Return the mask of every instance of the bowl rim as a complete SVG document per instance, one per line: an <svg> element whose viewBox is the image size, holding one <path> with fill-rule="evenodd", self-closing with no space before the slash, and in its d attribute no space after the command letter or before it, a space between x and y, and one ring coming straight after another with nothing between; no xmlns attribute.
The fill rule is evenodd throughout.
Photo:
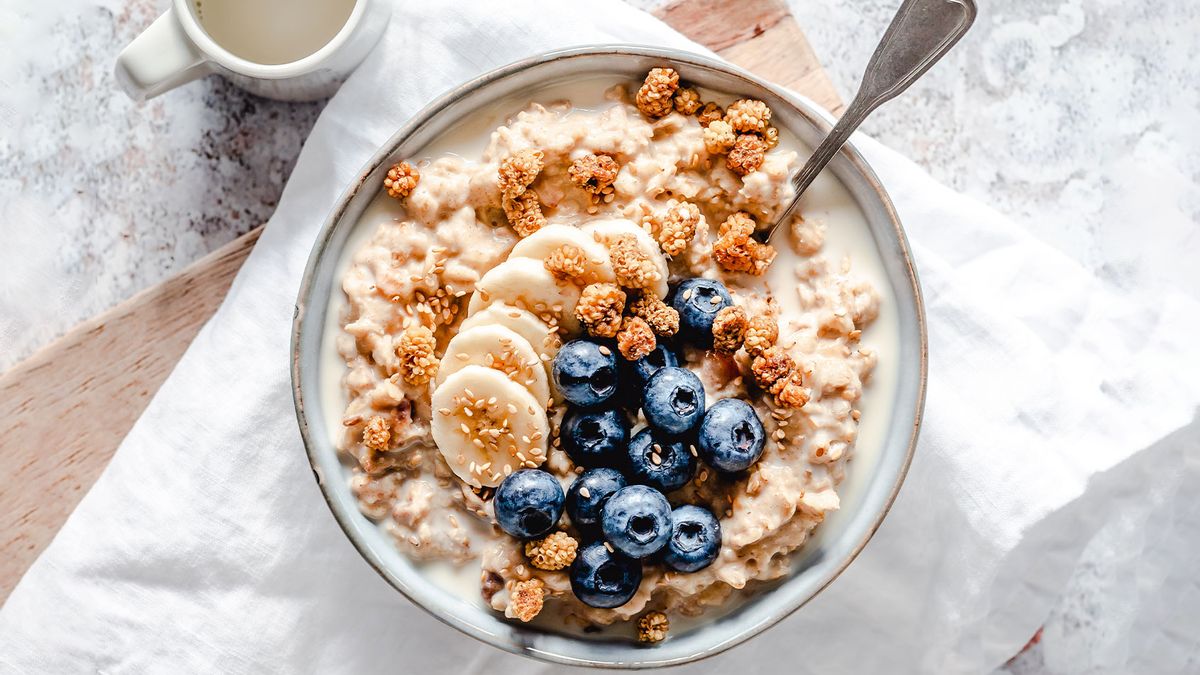
<svg viewBox="0 0 1200 675"><path fill-rule="evenodd" d="M411 136L433 121L442 109L485 86L521 72L554 61L610 55L654 58L718 71L768 91L794 107L795 112L825 134L833 128L826 111L812 101L723 60L679 49L632 44L613 43L578 46L548 51L490 70L441 94L404 122L367 162L338 199L318 233L306 263L294 311L290 347L293 402L306 454L324 500L347 538L372 569L413 604L448 626L499 649L540 661L566 665L626 669L639 669L681 665L709 658L741 644L781 622L826 589L856 559L891 510L914 457L926 400L928 365L928 337L923 295L906 235L887 190L851 139L838 151L875 194L893 232L913 302L919 341L920 358L914 413L904 456L880 509L841 561L820 580L804 598L741 629L733 638L683 657L654 659L654 650L644 650L645 658L627 661L609 661L569 656L514 642L485 630L440 606L428 606L395 582L386 565L359 536L350 520L353 514L343 513L322 477L316 444L310 433L302 384L302 356L307 348L303 333L309 301L314 287L320 260L325 256L338 225L371 175Z"/></svg>

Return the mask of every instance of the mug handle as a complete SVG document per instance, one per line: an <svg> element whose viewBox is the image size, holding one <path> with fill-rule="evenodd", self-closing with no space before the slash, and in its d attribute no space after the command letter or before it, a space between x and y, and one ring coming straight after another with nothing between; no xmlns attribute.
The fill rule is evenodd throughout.
<svg viewBox="0 0 1200 675"><path fill-rule="evenodd" d="M123 89L134 101L142 101L159 95L171 89L208 74L210 70L207 59L197 48L188 36L173 9L168 9L143 32L124 48L118 56L115 67L115 76Z"/></svg>

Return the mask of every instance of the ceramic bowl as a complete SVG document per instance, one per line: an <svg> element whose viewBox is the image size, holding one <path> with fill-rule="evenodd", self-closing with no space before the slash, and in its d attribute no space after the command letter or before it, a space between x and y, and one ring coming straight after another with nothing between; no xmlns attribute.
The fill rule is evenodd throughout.
<svg viewBox="0 0 1200 675"><path fill-rule="evenodd" d="M764 586L741 601L650 648L630 641L567 635L504 620L501 615L455 596L429 581L358 508L346 482L349 472L331 443L326 419L338 419L339 409L331 418L323 407L320 361L330 346L323 342L332 299L339 290L337 262L361 212L380 190L388 166L412 155L459 121L494 110L497 104L546 83L606 75L638 80L652 67L671 65L700 87L765 100L774 112L774 122L813 147L830 127L828 118L811 103L729 64L679 51L622 45L590 47L554 52L497 69L451 91L413 117L374 156L342 196L320 234L309 260L297 303L293 333L293 384L298 420L312 467L331 510L355 547L379 574L417 605L466 634L510 652L564 664L633 668L681 664L714 655L757 635L802 606L836 578L849 565L881 523L899 489L912 456L925 396L926 340L920 292L905 236L886 192L859 152L848 144L827 168L846 186L865 215L897 308L898 353L881 355L899 364L891 410L874 410L871 414L889 416L868 461L857 456L848 466L849 478L857 482L856 496L818 528L818 534L795 553L791 576Z"/></svg>

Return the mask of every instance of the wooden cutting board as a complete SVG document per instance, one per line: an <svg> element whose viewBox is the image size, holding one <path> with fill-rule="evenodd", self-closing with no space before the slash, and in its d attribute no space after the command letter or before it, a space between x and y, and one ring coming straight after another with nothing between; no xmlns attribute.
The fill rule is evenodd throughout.
<svg viewBox="0 0 1200 675"><path fill-rule="evenodd" d="M72 329L66 335L0 376L0 456L5 472L0 498L0 518L5 536L0 549L0 601L7 597L18 580L52 538L109 461L113 453L201 327L216 310L260 233L259 227L188 267L183 273L146 290L105 313ZM680 0L655 13L663 21L690 38L760 76L801 93L840 115L843 103L782 0Z"/></svg>

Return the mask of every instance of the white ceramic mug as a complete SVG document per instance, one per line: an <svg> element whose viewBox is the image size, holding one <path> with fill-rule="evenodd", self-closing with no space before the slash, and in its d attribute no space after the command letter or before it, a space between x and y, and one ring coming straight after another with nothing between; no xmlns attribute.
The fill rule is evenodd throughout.
<svg viewBox="0 0 1200 675"><path fill-rule="evenodd" d="M239 56L209 35L197 14L197 0L172 0L172 6L119 54L115 68L116 77L127 94L135 100L144 100L211 73L218 73L243 89L268 98L298 101L319 99L331 95L345 78L365 57L383 34L391 11L389 0L353 0L353 7L338 30L323 46L314 44L311 52L287 63L261 63ZM280 30L279 26L237 25L239 30L261 31ZM237 12L239 5L231 5L225 11Z"/></svg>

